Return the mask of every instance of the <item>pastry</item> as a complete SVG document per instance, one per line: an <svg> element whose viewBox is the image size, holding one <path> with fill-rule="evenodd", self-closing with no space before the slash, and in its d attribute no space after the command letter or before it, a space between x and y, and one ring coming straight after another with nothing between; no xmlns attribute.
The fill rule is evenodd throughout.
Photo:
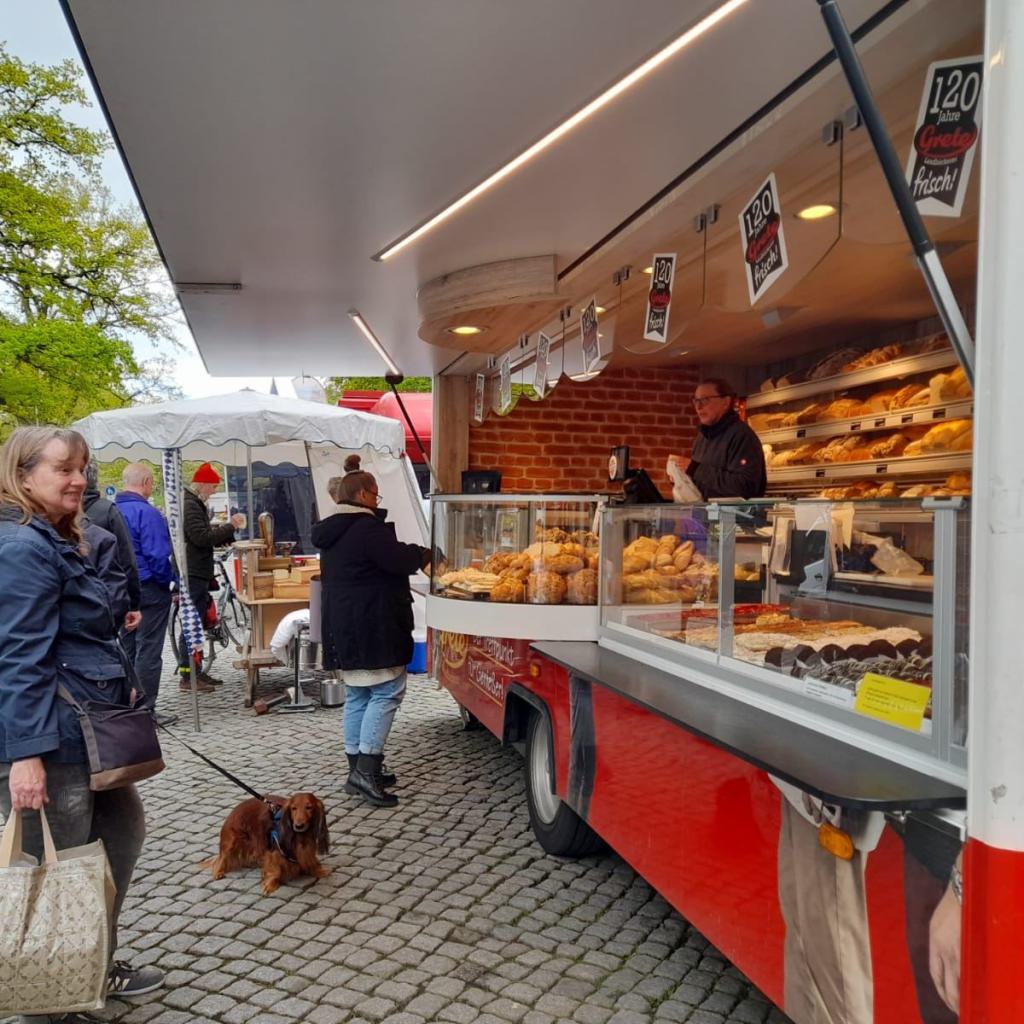
<svg viewBox="0 0 1024 1024"><path fill-rule="evenodd" d="M560 554L564 556L570 556L582 559L585 558L585 548L581 544L574 542L567 542L562 545Z"/></svg>
<svg viewBox="0 0 1024 1024"><path fill-rule="evenodd" d="M933 489L930 485L922 484L918 484L907 488L900 493L900 498L912 498L927 497L932 494Z"/></svg>
<svg viewBox="0 0 1024 1024"><path fill-rule="evenodd" d="M596 604L597 598L597 574L594 570L585 568L568 577L567 586L567 599L569 604L582 605L589 605Z"/></svg>
<svg viewBox="0 0 1024 1024"><path fill-rule="evenodd" d="M626 590L634 589L657 588L668 585L663 576L653 569L648 569L640 572L624 574L622 579L623 585Z"/></svg>
<svg viewBox="0 0 1024 1024"><path fill-rule="evenodd" d="M625 596L625 603L636 604L673 604L681 601L678 592L666 589L642 588L628 591Z"/></svg>
<svg viewBox="0 0 1024 1024"><path fill-rule="evenodd" d="M563 530L559 528L549 528L541 531L539 535L540 540L560 544L565 544L569 539L569 535Z"/></svg>
<svg viewBox="0 0 1024 1024"><path fill-rule="evenodd" d="M597 570L599 566L599 556L597 551L593 549L589 549L585 558L587 568L593 570Z"/></svg>
<svg viewBox="0 0 1024 1024"><path fill-rule="evenodd" d="M654 561L655 568L667 565L671 565L674 553L679 544L679 539L674 535L665 535L660 538Z"/></svg>
<svg viewBox="0 0 1024 1024"><path fill-rule="evenodd" d="M881 413L888 412L892 406L893 400L897 393L897 389L885 389L872 395L865 400L865 404L870 412Z"/></svg>
<svg viewBox="0 0 1024 1024"><path fill-rule="evenodd" d="M543 558L540 563L545 571L566 575L577 572L583 569L585 564L583 559L573 555L560 554Z"/></svg>
<svg viewBox="0 0 1024 1024"><path fill-rule="evenodd" d="M516 578L511 576L498 581L490 593L489 600L493 602L516 603L524 603L526 599L526 583Z"/></svg>
<svg viewBox="0 0 1024 1024"><path fill-rule="evenodd" d="M651 564L651 560L635 554L629 555L624 553L622 563L622 570L624 574L631 574L638 573L650 568Z"/></svg>
<svg viewBox="0 0 1024 1024"><path fill-rule="evenodd" d="M530 574L527 581L527 601L532 604L556 605L562 603L567 593L567 586L564 575L553 572L541 570Z"/></svg>
<svg viewBox="0 0 1024 1024"><path fill-rule="evenodd" d="M547 557L552 557L561 553L561 543L547 542L540 541L531 545L524 550L523 554L533 561Z"/></svg>
<svg viewBox="0 0 1024 1024"><path fill-rule="evenodd" d="M694 543L691 541L685 541L678 546L673 555L673 566L680 572L685 571L689 566L694 554Z"/></svg>
<svg viewBox="0 0 1024 1024"><path fill-rule="evenodd" d="M476 592L488 592L497 584L499 577L495 574L486 572L473 568L467 568L460 570L452 571L441 576L439 581L443 587L455 587Z"/></svg>
<svg viewBox="0 0 1024 1024"><path fill-rule="evenodd" d="M516 580L521 582L525 582L531 571L531 567L515 565L501 571L498 575L498 581Z"/></svg>
<svg viewBox="0 0 1024 1024"><path fill-rule="evenodd" d="M509 567L518 556L514 554L499 553L492 556L483 563L483 571L498 574Z"/></svg>
<svg viewBox="0 0 1024 1024"><path fill-rule="evenodd" d="M949 491L951 495L962 496L970 495L971 491L971 476L967 473L958 472L950 474L944 483L944 487Z"/></svg>

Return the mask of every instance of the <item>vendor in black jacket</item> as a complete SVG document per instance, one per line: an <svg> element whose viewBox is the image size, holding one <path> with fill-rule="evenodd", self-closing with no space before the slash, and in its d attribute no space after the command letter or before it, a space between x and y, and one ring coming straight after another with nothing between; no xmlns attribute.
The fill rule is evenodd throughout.
<svg viewBox="0 0 1024 1024"><path fill-rule="evenodd" d="M693 400L700 426L689 463L683 457L676 460L687 475L691 478L705 500L717 498L755 498L764 496L767 486L766 465L761 442L752 429L740 419L735 409L735 391L725 380L713 378L698 384Z"/></svg>
<svg viewBox="0 0 1024 1024"><path fill-rule="evenodd" d="M312 540L321 553L323 668L340 671L347 690L342 725L350 771L345 789L375 806L395 807L398 798L384 790L396 780L384 770L384 746L406 686L406 667L413 657L413 612L409 577L428 564L428 548L398 541L394 525L386 522L386 512L378 507L380 498L377 482L372 474L360 470L360 456L352 455L345 460L345 476L332 479L328 487L339 511L313 527Z"/></svg>

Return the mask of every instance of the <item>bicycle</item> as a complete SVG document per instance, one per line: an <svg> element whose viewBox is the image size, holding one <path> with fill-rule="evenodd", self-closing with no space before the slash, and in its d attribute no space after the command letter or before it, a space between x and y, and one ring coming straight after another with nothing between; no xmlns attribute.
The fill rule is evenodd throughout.
<svg viewBox="0 0 1024 1024"><path fill-rule="evenodd" d="M204 639L208 645L206 664L208 669L216 659L218 651L233 645L236 651L241 651L250 622L248 609L240 600L227 567L231 554L229 550L215 556L215 579L211 581L210 601L213 611L211 616L209 608L201 612L204 631ZM172 647L179 665L189 661L191 657L182 651L179 598L175 591L168 626L168 631Z"/></svg>

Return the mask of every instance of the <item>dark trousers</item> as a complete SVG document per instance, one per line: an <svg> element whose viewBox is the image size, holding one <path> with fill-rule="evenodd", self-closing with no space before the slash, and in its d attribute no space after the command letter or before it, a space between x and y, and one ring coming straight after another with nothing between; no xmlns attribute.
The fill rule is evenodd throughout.
<svg viewBox="0 0 1024 1024"><path fill-rule="evenodd" d="M143 618L137 629L123 635L123 644L128 655L132 660L141 685L150 703L155 704L159 689L162 671L162 656L171 604L171 596L167 585L162 585L150 580L141 582L141 593L140 610Z"/></svg>
<svg viewBox="0 0 1024 1024"><path fill-rule="evenodd" d="M209 580L189 577L188 584L188 590L194 606L202 623L205 618L206 610L210 600ZM180 639L180 649L187 654L188 646L183 634ZM187 660L179 664L179 668L188 669L189 663Z"/></svg>

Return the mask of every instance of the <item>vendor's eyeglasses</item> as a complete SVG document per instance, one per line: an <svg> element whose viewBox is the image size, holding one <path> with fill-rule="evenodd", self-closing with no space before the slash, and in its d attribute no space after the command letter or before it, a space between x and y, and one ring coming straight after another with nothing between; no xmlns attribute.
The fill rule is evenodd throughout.
<svg viewBox="0 0 1024 1024"><path fill-rule="evenodd" d="M694 397L692 401L695 408L701 408L714 400L724 398L729 396L717 395L702 397Z"/></svg>
<svg viewBox="0 0 1024 1024"><path fill-rule="evenodd" d="M373 498L374 504L379 504L380 500L380 496L379 491L366 489L364 493L368 494Z"/></svg>

